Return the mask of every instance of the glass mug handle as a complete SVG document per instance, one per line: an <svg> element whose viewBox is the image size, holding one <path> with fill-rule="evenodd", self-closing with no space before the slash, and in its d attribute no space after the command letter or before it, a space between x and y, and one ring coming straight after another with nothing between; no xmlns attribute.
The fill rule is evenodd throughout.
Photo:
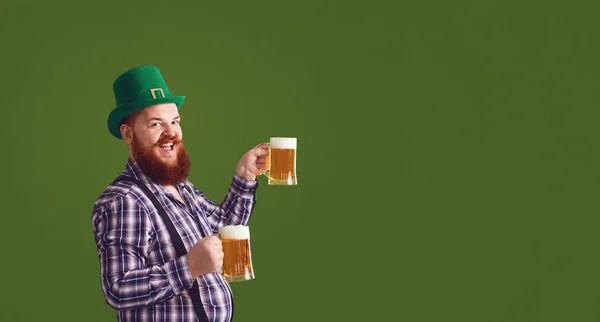
<svg viewBox="0 0 600 322"><path fill-rule="evenodd" d="M218 274L223 275L224 275L224 272L223 267L220 267L217 271ZM215 233L217 234L213 234L212 236L216 236L220 240L222 240L221 234L219 233Z"/></svg>
<svg viewBox="0 0 600 322"><path fill-rule="evenodd" d="M268 141L266 144L269 148L269 154L266 156L265 161L265 165L266 165L263 173L262 174L266 176L269 180L273 181L277 181L269 175L270 173L270 163L271 153L270 144Z"/></svg>

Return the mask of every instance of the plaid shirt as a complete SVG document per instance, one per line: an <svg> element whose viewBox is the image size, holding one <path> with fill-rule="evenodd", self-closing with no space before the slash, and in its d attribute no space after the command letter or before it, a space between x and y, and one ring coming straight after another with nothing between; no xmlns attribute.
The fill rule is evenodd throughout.
<svg viewBox="0 0 600 322"><path fill-rule="evenodd" d="M193 282L185 255L177 258L165 225L154 206L141 189L129 182L115 182L107 187L94 204L92 216L93 230L99 258L102 288L107 304L116 310L118 321L148 321L159 322L176 321L180 322L197 321L189 292ZM176 186L185 204L177 199L162 186L151 182L130 157L122 174L137 178L151 190L165 209L188 250L202 238L217 233L220 227L227 225L247 224L256 201L257 181L248 181L235 174L224 201L218 204L208 199L188 181ZM201 299L210 322L227 322L232 320L233 310L233 297L229 285L219 273L211 273L198 277Z"/></svg>

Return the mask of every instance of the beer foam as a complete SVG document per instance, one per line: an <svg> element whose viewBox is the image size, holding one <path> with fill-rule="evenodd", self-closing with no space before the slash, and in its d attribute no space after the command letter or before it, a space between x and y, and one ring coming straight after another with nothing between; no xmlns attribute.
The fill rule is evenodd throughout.
<svg viewBox="0 0 600 322"><path fill-rule="evenodd" d="M220 234L221 238L226 239L249 239L250 235L249 228L248 226L238 225L234 226L225 226L220 229Z"/></svg>
<svg viewBox="0 0 600 322"><path fill-rule="evenodd" d="M295 138L275 137L270 139L270 147L272 148L285 149L296 149L297 145L297 139Z"/></svg>

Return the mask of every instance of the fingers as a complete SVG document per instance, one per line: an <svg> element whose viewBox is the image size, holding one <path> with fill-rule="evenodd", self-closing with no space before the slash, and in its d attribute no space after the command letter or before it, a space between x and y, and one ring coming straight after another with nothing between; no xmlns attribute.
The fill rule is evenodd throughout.
<svg viewBox="0 0 600 322"><path fill-rule="evenodd" d="M251 150L252 153L258 157L263 157L269 154L270 150L269 149L269 145L266 143L261 143Z"/></svg>
<svg viewBox="0 0 600 322"><path fill-rule="evenodd" d="M221 255L221 258L216 261L215 264L214 271L217 272L221 267L222 269L223 263L223 258Z"/></svg>
<svg viewBox="0 0 600 322"><path fill-rule="evenodd" d="M218 235L212 235L205 238L210 246L210 257L213 264L212 271L217 271L223 264L224 254L223 250L222 243Z"/></svg>
<svg viewBox="0 0 600 322"><path fill-rule="evenodd" d="M262 157L258 157L256 161L256 167L259 169L266 169L267 163L266 158Z"/></svg>
<svg viewBox="0 0 600 322"><path fill-rule="evenodd" d="M222 247L222 243L218 235L210 235L212 236L208 236L202 239L202 242L207 244L208 245L213 246L217 246Z"/></svg>
<svg viewBox="0 0 600 322"><path fill-rule="evenodd" d="M222 249L222 244L219 238L219 244L217 245L213 251L214 257L213 257L215 268L214 266L214 271L216 271L223 266L224 254L223 250Z"/></svg>
<svg viewBox="0 0 600 322"><path fill-rule="evenodd" d="M253 174L256 175L260 175L264 173L264 172L268 170L267 165L264 163L257 163L253 165L253 164L248 165L247 169Z"/></svg>
<svg viewBox="0 0 600 322"><path fill-rule="evenodd" d="M255 176L263 174L269 167L269 160L267 156L269 155L270 151L268 143L261 143L256 146L252 149L245 153L240 160L237 167L235 172L240 176L248 180L256 180Z"/></svg>
<svg viewBox="0 0 600 322"><path fill-rule="evenodd" d="M211 235L203 238L203 240L209 241L213 242L211 241L220 241L219 236L220 235L215 234L213 235Z"/></svg>
<svg viewBox="0 0 600 322"><path fill-rule="evenodd" d="M223 264L224 255L222 242L217 234L209 236L205 237L199 241L194 246L186 255L192 276L196 277L202 274L206 274L216 272Z"/></svg>
<svg viewBox="0 0 600 322"><path fill-rule="evenodd" d="M266 167L267 166L263 163L262 165L257 165L259 164L253 165L249 165L247 169L255 175L260 175L264 173L264 172L268 170Z"/></svg>

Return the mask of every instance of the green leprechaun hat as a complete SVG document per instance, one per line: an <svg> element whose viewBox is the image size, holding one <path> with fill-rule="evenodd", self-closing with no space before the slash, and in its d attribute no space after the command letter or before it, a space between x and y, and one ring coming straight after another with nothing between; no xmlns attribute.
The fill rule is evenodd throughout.
<svg viewBox="0 0 600 322"><path fill-rule="evenodd" d="M154 66L140 66L129 70L120 75L113 83L113 87L116 103L116 108L112 110L108 118L107 124L110 133L118 139L122 139L120 132L120 122L132 113L141 109L158 104L169 103L175 103L178 109L179 109L186 96L173 96L166 84L158 68Z"/></svg>

